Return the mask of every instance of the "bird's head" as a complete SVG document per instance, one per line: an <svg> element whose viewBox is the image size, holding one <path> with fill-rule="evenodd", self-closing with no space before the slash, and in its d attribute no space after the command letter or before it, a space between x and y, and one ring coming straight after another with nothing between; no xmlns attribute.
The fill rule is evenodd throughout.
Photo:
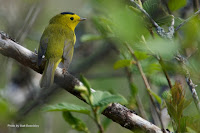
<svg viewBox="0 0 200 133"><path fill-rule="evenodd" d="M51 19L49 23L52 24L60 24L64 26L68 26L70 29L74 30L77 25L80 21L86 20L85 18L81 18L77 15L75 13L69 12L63 12L55 16Z"/></svg>

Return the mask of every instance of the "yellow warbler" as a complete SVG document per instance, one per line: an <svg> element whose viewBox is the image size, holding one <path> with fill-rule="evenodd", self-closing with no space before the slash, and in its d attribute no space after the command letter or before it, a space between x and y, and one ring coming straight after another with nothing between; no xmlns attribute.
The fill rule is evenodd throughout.
<svg viewBox="0 0 200 133"><path fill-rule="evenodd" d="M42 58L45 57L46 61L45 67L40 83L41 88L47 88L51 86L54 80L54 76L55 70L60 62L62 61L64 65L62 66L64 66L63 70L67 71L68 68L73 56L74 46L76 39L75 33L74 30L78 23L81 21L85 20L85 18L81 18L77 15L71 12L63 12L53 17L49 22L49 24L44 31L42 36L40 40L40 43L38 51L38 64L40 67L42 60Z"/></svg>

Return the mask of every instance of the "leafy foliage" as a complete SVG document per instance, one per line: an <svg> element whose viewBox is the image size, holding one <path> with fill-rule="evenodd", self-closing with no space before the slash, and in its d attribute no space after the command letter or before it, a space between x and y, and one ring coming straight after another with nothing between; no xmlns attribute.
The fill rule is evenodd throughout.
<svg viewBox="0 0 200 133"><path fill-rule="evenodd" d="M74 129L78 131L82 131L86 133L89 133L88 129L84 122L81 120L75 117L68 111L65 111L61 114L63 114L63 117L68 124Z"/></svg>
<svg viewBox="0 0 200 133"><path fill-rule="evenodd" d="M115 95L108 93L110 92L97 91L93 93L92 92L92 96L96 98L92 100L94 101L92 103L93 107L102 107L111 103L118 102L116 103L126 104L127 102L125 98L119 95Z"/></svg>
<svg viewBox="0 0 200 133"><path fill-rule="evenodd" d="M121 103L126 104L127 102L125 98L119 95L114 95L108 92L104 91L98 91L92 92L91 90L91 86L88 80L82 75L81 74L80 78L83 84L84 85L76 86L75 89L79 91L80 91L81 96L86 100L91 108L94 115L93 118L94 119L96 123L100 124L100 118L99 116L102 111L111 103L117 102ZM59 103L61 104L51 105L47 106L43 108L43 111L62 111L63 113L63 117L65 120L72 128L77 130L78 131L83 131L86 133L90 132L88 130L88 129L84 123L84 122L77 118L73 116L71 112L75 112L85 114L91 117L91 112L87 107L83 107L78 105L67 103Z"/></svg>
<svg viewBox="0 0 200 133"><path fill-rule="evenodd" d="M173 126L174 130L178 133L186 132L186 117L183 116L183 112L186 107L192 102L185 99L185 93L180 83L176 82L174 86L171 89L171 96L168 100L168 97L165 101L167 106L168 112L171 118L172 118ZM169 98L169 95L168 96Z"/></svg>
<svg viewBox="0 0 200 133"><path fill-rule="evenodd" d="M76 112L80 113L89 114L90 112L90 110L88 108L81 106L73 104L67 103L61 103L54 105L50 105L43 108L43 111L65 111Z"/></svg>

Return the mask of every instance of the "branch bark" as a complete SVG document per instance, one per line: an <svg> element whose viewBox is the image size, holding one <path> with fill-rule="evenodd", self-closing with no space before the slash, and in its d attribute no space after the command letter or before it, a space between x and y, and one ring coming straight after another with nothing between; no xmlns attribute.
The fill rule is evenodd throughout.
<svg viewBox="0 0 200 133"><path fill-rule="evenodd" d="M133 130L137 129L142 130L146 132L153 133L163 133L163 131L158 127L144 119L139 116L135 114L130 110L123 106L117 103L113 103L106 108L102 114L116 122L122 126L128 129ZM0 53L5 56L10 57L14 59L23 65L28 67L39 73L43 73L44 65L40 66L42 67L37 66L37 54L27 49L8 38L5 34L1 33L0 34ZM75 96L82 100L84 99L81 97L79 92L75 90L74 89L75 86L81 86L82 84L78 79L73 76L69 74L63 75L62 73L62 69L57 68L55 74L55 78L54 82L61 87Z"/></svg>

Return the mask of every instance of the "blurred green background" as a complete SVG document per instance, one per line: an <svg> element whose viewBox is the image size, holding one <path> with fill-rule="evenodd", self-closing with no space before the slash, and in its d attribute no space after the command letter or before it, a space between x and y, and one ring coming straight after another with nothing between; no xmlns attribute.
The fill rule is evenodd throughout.
<svg viewBox="0 0 200 133"><path fill-rule="evenodd" d="M200 73L198 69L200 65L199 58L200 54L198 53L200 37L199 32L200 28L199 23L199 18L195 18L184 26L180 32L176 32L172 41L159 38L155 30L148 20L139 12L129 7L131 2L119 0L119 2L95 0L5 0L0 0L0 31L6 32L12 39L32 51L37 51L40 38L51 17L59 13L65 11L73 12L82 17L87 18L87 20L79 24L75 30L77 38L73 59L70 67L69 72L78 78L81 73L90 81L92 87L96 90L101 90L108 91L115 94L122 94L129 102L128 107L134 110L139 114L136 95L140 99L149 121L160 126L155 115L155 110L153 110L141 76L138 71L136 66L133 62L127 67L132 73L135 88L131 88L127 78L127 69L122 68L115 70L112 66L120 59L133 60L130 54L123 44L126 42L135 50L135 53L143 68L147 76L153 91L161 98L162 104L155 100L157 104L163 112L167 110L162 95L164 91L169 90L168 84L161 67L154 55L160 55L166 64L166 69L174 86L175 81L179 81L184 89L186 94L186 98L192 101L192 97L185 80L185 75L179 64L175 61L174 56L178 50L188 61L186 64L189 70L194 83L199 85ZM42 106L66 102L86 106L86 104L67 92L61 89L46 94L43 98L39 97L42 92L40 92L39 82L41 75L21 65L13 59L0 55L0 64L1 62L0 77L0 133L62 133L79 133L70 127L64 120L61 112L42 112ZM151 2L146 2L143 6L154 19L167 30L172 18L171 15L152 2L158 2L155 0L146 0ZM194 12L191 7L185 8L190 5L189 1L169 9L172 11L175 17L175 27ZM130 133L132 132L111 121L102 115L101 118L103 123L110 123L105 132L108 133ZM16 117L20 117L19 124L34 124L39 125L39 128L8 128L6 124L13 124ZM84 121L92 133L98 131L98 129L93 121L85 115L73 113ZM184 116L194 117L198 114L194 102L192 102L183 112ZM172 124L168 115L164 115L165 127L172 130ZM35 100L39 101L36 106L27 111ZM200 90L198 85L197 92L199 94ZM24 111L28 113L19 114ZM186 2L185 0L181 0L181 2ZM191 125L190 128L194 129Z"/></svg>

